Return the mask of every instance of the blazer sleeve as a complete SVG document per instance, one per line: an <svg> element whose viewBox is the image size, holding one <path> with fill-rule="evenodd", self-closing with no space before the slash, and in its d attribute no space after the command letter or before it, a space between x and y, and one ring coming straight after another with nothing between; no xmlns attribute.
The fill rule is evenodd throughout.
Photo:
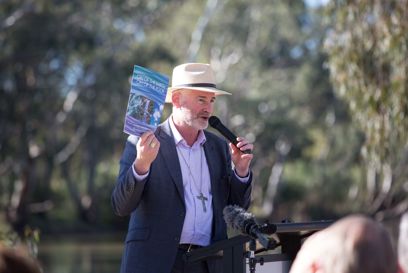
<svg viewBox="0 0 408 273"><path fill-rule="evenodd" d="M136 148L135 143L137 142L137 138L136 140L127 140L124 151L120 160L120 168L118 177L114 188L112 193L111 200L112 206L115 213L120 216L126 216L130 214L139 205L144 187L148 179L148 177L141 181L137 181L134 177L132 169L132 165L136 157Z"/></svg>
<svg viewBox="0 0 408 273"><path fill-rule="evenodd" d="M233 171L231 174L231 190L229 204L237 205L245 209L248 209L250 205L252 188L252 173L250 170L250 176L248 182L244 183L239 180L234 173Z"/></svg>
<svg viewBox="0 0 408 273"><path fill-rule="evenodd" d="M252 188L252 172L250 169L249 177L248 181L244 183L237 178L233 170L231 159L230 149L227 143L226 145L227 165L229 169L230 190L228 204L231 205L237 205L245 209L248 209L250 205Z"/></svg>

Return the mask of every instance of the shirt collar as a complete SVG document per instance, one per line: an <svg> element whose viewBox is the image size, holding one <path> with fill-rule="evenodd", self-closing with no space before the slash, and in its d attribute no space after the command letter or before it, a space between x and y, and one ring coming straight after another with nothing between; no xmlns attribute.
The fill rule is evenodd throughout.
<svg viewBox="0 0 408 273"><path fill-rule="evenodd" d="M169 120L170 126L171 132L172 130L173 138L174 140L176 145L180 144L181 142L185 145L187 145L186 141L184 139L176 127L173 120L173 119L172 115ZM194 146L199 145L203 145L206 141L206 137L203 130L199 130L199 133L197 139L193 145Z"/></svg>

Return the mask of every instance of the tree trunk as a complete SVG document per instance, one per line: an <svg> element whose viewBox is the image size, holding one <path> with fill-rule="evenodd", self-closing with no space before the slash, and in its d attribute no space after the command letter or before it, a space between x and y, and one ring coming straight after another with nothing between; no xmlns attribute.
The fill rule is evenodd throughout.
<svg viewBox="0 0 408 273"><path fill-rule="evenodd" d="M79 219L80 219L85 222L88 222L88 215L87 210L83 207L82 203L82 199L80 193L74 180L71 175L71 171L69 167L70 165L70 160L71 159L67 160L62 164L61 165L61 169L62 175L66 183L71 198L75 205Z"/></svg>

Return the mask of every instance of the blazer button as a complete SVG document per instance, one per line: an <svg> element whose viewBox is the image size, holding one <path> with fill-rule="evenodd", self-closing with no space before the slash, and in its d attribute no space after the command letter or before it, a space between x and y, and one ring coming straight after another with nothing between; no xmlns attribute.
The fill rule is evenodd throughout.
<svg viewBox="0 0 408 273"><path fill-rule="evenodd" d="M174 239L175 241L179 241L180 240L179 237L175 237Z"/></svg>

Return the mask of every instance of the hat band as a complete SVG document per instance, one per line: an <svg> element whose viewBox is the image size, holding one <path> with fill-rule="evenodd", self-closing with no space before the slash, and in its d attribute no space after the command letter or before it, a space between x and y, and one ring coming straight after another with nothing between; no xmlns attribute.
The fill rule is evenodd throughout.
<svg viewBox="0 0 408 273"><path fill-rule="evenodd" d="M215 84L207 83L194 83L190 84L181 84L174 87L207 87L216 88L216 85Z"/></svg>

